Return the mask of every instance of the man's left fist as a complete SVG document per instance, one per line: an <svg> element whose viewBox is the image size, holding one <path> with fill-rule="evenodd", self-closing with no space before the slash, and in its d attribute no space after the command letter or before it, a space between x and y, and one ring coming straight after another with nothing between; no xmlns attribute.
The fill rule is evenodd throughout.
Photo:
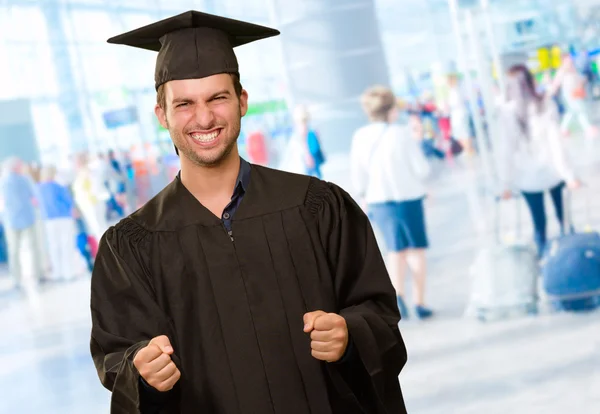
<svg viewBox="0 0 600 414"><path fill-rule="evenodd" d="M305 324L304 329L304 333L310 333L311 341L312 356L319 360L330 362L335 362L341 359L345 352L348 345L348 331L346 321L342 316L332 313L327 313L320 311L309 312L305 314L303 319Z"/></svg>

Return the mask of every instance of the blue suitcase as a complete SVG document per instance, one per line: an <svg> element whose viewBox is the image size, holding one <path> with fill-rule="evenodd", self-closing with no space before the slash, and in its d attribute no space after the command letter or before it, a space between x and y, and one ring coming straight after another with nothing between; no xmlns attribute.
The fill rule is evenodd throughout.
<svg viewBox="0 0 600 414"><path fill-rule="evenodd" d="M593 310L600 305L600 234L593 232L588 233L576 233L564 236L552 241L546 250L542 265L543 286L554 308L558 310L577 311Z"/></svg>

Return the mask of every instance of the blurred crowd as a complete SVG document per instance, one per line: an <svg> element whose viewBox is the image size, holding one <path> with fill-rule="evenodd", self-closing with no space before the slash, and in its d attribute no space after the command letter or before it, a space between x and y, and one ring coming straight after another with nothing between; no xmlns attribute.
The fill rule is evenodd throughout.
<svg viewBox="0 0 600 414"><path fill-rule="evenodd" d="M429 179L434 166L441 162L469 159L483 150L476 145L473 114L464 85L457 74L450 74L441 81L442 87L437 93L424 93L422 98L409 102L397 99L392 90L384 86L375 86L367 90L362 97L363 109L371 122L357 131L352 140L351 161L353 189L361 201L388 252L387 265L397 293L398 306L403 317L429 318L435 313L426 303L425 293L427 269L425 252L429 245L426 221L427 210L425 201L430 193ZM597 138L597 129L589 119L590 80L579 71L571 55L564 55L561 68L554 73L546 73L539 82L526 65L514 65L506 72L506 90L496 90L493 106L485 107L479 90L474 91L478 99L474 109L484 114L484 127L488 133L493 119L500 126L485 144L493 155L494 190L499 199L522 198L528 208L533 226L536 255L531 257L534 262L556 252L548 252L547 217L544 202L546 193L550 195L562 235L574 234L575 229L567 224L563 195L565 188L574 190L580 187L582 180L569 156L569 137L574 119L579 122L579 132L589 139ZM550 283L559 283L563 291L587 296L586 287L595 276L582 260L573 258L566 268L550 268ZM503 256L519 261L519 256L507 246L480 269L480 276L494 274L494 268L506 264L492 262ZM405 290L405 278L408 270L413 277L412 310L408 305ZM508 296L523 289L529 279L523 278L519 286L509 287ZM581 284L571 277L574 273L581 275ZM498 284L490 279L488 288L493 290ZM521 261L516 268L529 269L526 263ZM402 114L408 121L403 123L396 122ZM494 292L497 297L507 297L505 292ZM534 281L538 271L531 271ZM573 242L565 239L565 247Z"/></svg>
<svg viewBox="0 0 600 414"><path fill-rule="evenodd" d="M475 107L469 104L465 83L458 73L446 74L433 91L424 91L413 100L401 99L387 86L373 86L362 95L362 106L370 123L357 131L352 139L350 162L352 191L366 210L388 253L387 265L398 296L398 305L404 318L411 314L423 320L435 314L426 303L426 250L429 246L425 200L430 192L428 182L436 165L474 158L481 150L477 144L473 109L480 112L487 133L490 119L502 120L502 129L495 142L489 142L498 175L498 194L506 198L520 193L528 205L535 232L535 241L540 258L546 246L546 215L543 203L543 193L550 192L563 231L562 189L566 186L575 190L581 182L566 155L565 147L575 121L586 138L596 138L597 130L588 114L589 100L594 97L597 80L579 69L571 55L565 55L561 69L536 77L524 66L514 66L507 73L506 90L497 90L493 107L485 107L479 88L474 92L478 98ZM173 152L163 156L134 154L130 151L109 151L101 154L74 154L67 165L31 165L15 158L4 161L0 186L2 222L0 237L0 258L8 262L10 274L16 286L21 285L23 252L29 250L36 283L67 281L90 273L100 238L109 226L141 206L174 178L178 170L178 159ZM309 106L301 105L293 110L289 138L284 147L276 151L267 134L255 132L245 137L243 154L250 162L322 178L327 159L318 130L312 125ZM413 276L412 311L408 306L404 286L407 273Z"/></svg>
<svg viewBox="0 0 600 414"><path fill-rule="evenodd" d="M473 91L477 99L472 108L468 102L468 92L464 80L457 73L448 73L436 81L436 88L424 90L417 96L407 97L397 100L400 109L418 117L422 122L424 130L422 146L427 157L442 159L464 151L469 157L477 152L476 132L473 111L477 111L482 117L484 132L489 135L489 126L486 121L495 116L495 112L508 91L501 91L496 86L494 107L486 109L480 85L475 83ZM536 94L542 94L553 101L561 118L559 131L567 138L574 131L582 131L587 138L595 138L598 133L598 127L590 120L589 103L600 98L600 81L596 72L592 71L589 62L577 64L577 60L569 54L564 54L560 69L550 70L535 74L531 73L534 81L533 86Z"/></svg>
<svg viewBox="0 0 600 414"><path fill-rule="evenodd" d="M23 263L30 265L34 278L34 284L67 281L87 275L91 272L100 238L109 226L141 206L160 190L174 176L177 166L173 166L171 156L157 159L148 158L146 162L133 161L130 152L111 152L96 154L81 153L72 155L67 164L39 166L33 163L27 163L15 157L3 162L0 180L0 207L2 211L2 221L0 243L0 258L8 262L9 272L17 288L23 287ZM24 258L24 254L29 254L29 258Z"/></svg>

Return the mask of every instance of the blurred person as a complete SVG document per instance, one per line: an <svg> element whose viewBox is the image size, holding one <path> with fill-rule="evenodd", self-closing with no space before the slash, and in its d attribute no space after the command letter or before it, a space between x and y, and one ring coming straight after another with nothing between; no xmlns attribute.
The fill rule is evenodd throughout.
<svg viewBox="0 0 600 414"><path fill-rule="evenodd" d="M502 127L498 151L498 170L503 190L502 196L506 199L510 198L515 190L520 192L524 197L530 211L534 226L535 241L539 255L542 255L546 245L546 216L544 204L544 192L549 191L562 232L564 232L563 189L566 185L571 189L579 188L580 184L569 164L560 134L560 125L557 107L551 96L538 94L533 76L525 65L515 65L508 71L506 101L501 107L499 115Z"/></svg>
<svg viewBox="0 0 600 414"><path fill-rule="evenodd" d="M106 186L110 194L110 198L107 202L107 216L109 219L114 218L123 218L125 214L125 188L124 173L113 149L108 151L106 163L107 170L106 177Z"/></svg>
<svg viewBox="0 0 600 414"><path fill-rule="evenodd" d="M108 227L107 216L107 205L110 195L105 185L105 177L102 173L97 164L91 163L87 154L79 154L77 161L77 170L75 179L73 185L74 198L77 206L82 215L86 225L93 237L99 240Z"/></svg>
<svg viewBox="0 0 600 414"><path fill-rule="evenodd" d="M317 132L310 126L310 115L307 107L303 105L298 105L294 111L294 122L295 126L294 131L295 138L301 144L298 148L302 148L302 154L305 166L305 173L318 178L322 178L321 166L325 163L325 158Z"/></svg>
<svg viewBox="0 0 600 414"><path fill-rule="evenodd" d="M557 107L558 112L559 116L563 115L565 111L564 106L562 102L562 97L558 93L559 85L555 83L552 71L548 70L544 72L540 82L537 85L537 90L540 95L545 95L552 99Z"/></svg>
<svg viewBox="0 0 600 414"><path fill-rule="evenodd" d="M117 154L114 149L110 149L107 154L109 164L113 170L114 171L119 175L123 174L121 163L118 158Z"/></svg>
<svg viewBox="0 0 600 414"><path fill-rule="evenodd" d="M291 174L251 164L239 157L238 141L242 118L248 110L248 94L241 85L233 46L279 34L273 29L191 11L112 38L109 42L158 49L155 76L157 94L156 117L169 132L181 160L181 171L176 180L136 212L108 230L101 243L93 273L91 293L92 327L91 350L100 380L112 393L112 411L122 413L158 412L263 413L406 413L398 378L407 354L398 327L399 317L393 290L367 218L348 194L336 186L306 175Z"/></svg>
<svg viewBox="0 0 600 414"><path fill-rule="evenodd" d="M572 121L576 118L587 137L590 138L597 136L597 128L590 122L586 105L586 80L584 76L580 74L574 62L573 58L569 55L565 55L563 59L563 63L556 75L555 79L555 83L559 85L562 90L562 95L565 108L565 113L561 124L560 125L563 135L569 135Z"/></svg>
<svg viewBox="0 0 600 414"><path fill-rule="evenodd" d="M123 164L114 150L108 150L108 162L110 166L111 170L111 175L115 181L117 195L125 191L126 181L126 172Z"/></svg>
<svg viewBox="0 0 600 414"><path fill-rule="evenodd" d="M76 227L76 246L87 267L87 269L91 274L93 271L94 262L98 249L98 244L97 239L90 234L81 213L76 209L74 214Z"/></svg>
<svg viewBox="0 0 600 414"><path fill-rule="evenodd" d="M366 203L369 216L383 234L389 254L388 260L391 279L396 290L398 307L403 318L408 318L408 310L404 297L406 269L410 269L413 277L413 292L414 314L417 318L424 319L431 317L434 312L425 305L426 263L425 251L428 246L423 202L426 195L424 181L430 172L430 167L420 147L423 131L419 117L413 117L408 128L393 124L398 116L394 96L391 90L382 86L376 86L367 90L362 97L362 105L371 123L357 130L352 140L351 155L352 181L357 194Z"/></svg>
<svg viewBox="0 0 600 414"><path fill-rule="evenodd" d="M44 269L36 225L36 215L35 206L38 202L35 197L35 193L30 178L25 175L25 164L19 159L15 157L5 161L0 186L0 196L2 201L3 221L7 241L9 270L17 288L20 288L23 280L21 257L23 247L29 249L33 263L34 280L39 282L43 277L43 269Z"/></svg>
<svg viewBox="0 0 600 414"><path fill-rule="evenodd" d="M431 159L442 160L446 158L446 154L441 149L437 148L435 137L427 131L423 121L423 117L420 112L414 111L408 111L408 121L412 131L413 131L413 136L420 144L422 150L426 158Z"/></svg>
<svg viewBox="0 0 600 414"><path fill-rule="evenodd" d="M126 204L127 206L126 211L130 212L134 210L137 204L136 196L137 192L135 178L135 171L134 164L132 158L131 152L125 149L122 153L123 167L125 172L126 184Z"/></svg>
<svg viewBox="0 0 600 414"><path fill-rule="evenodd" d="M125 213L127 209L127 180L128 182L126 167L126 160L120 160L118 156L114 150L110 150L108 154L110 164L112 168L116 186L115 195L116 193L116 200L118 204L121 208L120 216L122 217Z"/></svg>
<svg viewBox="0 0 600 414"><path fill-rule="evenodd" d="M132 158L130 151L123 150L122 154L123 162L126 173L127 179L131 182L134 180L135 176L135 171Z"/></svg>
<svg viewBox="0 0 600 414"><path fill-rule="evenodd" d="M50 279L54 281L73 279L79 270L76 266L75 256L76 238L76 233L74 215L75 205L69 189L59 183L56 167L48 166L41 170L41 181L39 185L40 203L45 225L45 232L48 242L51 270Z"/></svg>
<svg viewBox="0 0 600 414"><path fill-rule="evenodd" d="M39 187L38 187L41 177L41 166L34 162L30 163L23 163L22 173L26 177L34 195L34 210L36 219L35 224L36 236L36 240L38 244L38 248L39 260L44 271L44 274L48 274L50 270L51 265L47 243L46 242L47 238L46 231L43 220L43 214L41 209ZM43 278L39 280L43 282L47 280Z"/></svg>
<svg viewBox="0 0 600 414"><path fill-rule="evenodd" d="M421 119L425 127L426 134L426 138L434 139L440 134L439 127L437 117L437 107L435 101L435 97L432 91L427 91L423 93L423 103L420 108L421 114Z"/></svg>
<svg viewBox="0 0 600 414"><path fill-rule="evenodd" d="M93 175L103 182L104 185L108 194L108 197L106 201L106 217L107 221L123 217L123 212L116 200L116 193L118 189L118 178L115 172L111 161L107 154L99 153L90 158L89 165Z"/></svg>
<svg viewBox="0 0 600 414"><path fill-rule="evenodd" d="M147 202L151 197L151 185L152 187L151 178L152 163L146 145L139 145L135 144L132 148L131 152L133 171L134 182L133 187L135 190L135 200L136 204L135 209L139 208Z"/></svg>
<svg viewBox="0 0 600 414"><path fill-rule="evenodd" d="M265 166L269 165L269 152L266 135L260 130L256 130L249 134L246 140L247 150L248 157L250 162L254 164Z"/></svg>
<svg viewBox="0 0 600 414"><path fill-rule="evenodd" d="M450 126L452 137L460 142L467 155L473 155L472 134L469 112L461 85L457 74L449 76L449 77L448 103L448 107L450 118Z"/></svg>
<svg viewBox="0 0 600 414"><path fill-rule="evenodd" d="M24 173L31 179L35 186L36 184L40 182L41 176L41 170L42 168L38 163L34 162L30 162L32 163L28 163L24 164Z"/></svg>
<svg viewBox="0 0 600 414"><path fill-rule="evenodd" d="M298 135L292 133L284 147L280 161L277 168L280 170L297 174L306 174L306 148L303 142L298 139Z"/></svg>
<svg viewBox="0 0 600 414"><path fill-rule="evenodd" d="M0 263L7 263L8 261L8 251L5 232L4 225L0 219ZM2 213L1 208L0 210L0 216ZM1 204L1 200L0 198L0 202Z"/></svg>

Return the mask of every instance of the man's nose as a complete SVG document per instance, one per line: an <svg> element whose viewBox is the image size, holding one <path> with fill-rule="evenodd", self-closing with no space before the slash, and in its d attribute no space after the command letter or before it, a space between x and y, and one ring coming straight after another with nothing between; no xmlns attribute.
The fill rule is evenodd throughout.
<svg viewBox="0 0 600 414"><path fill-rule="evenodd" d="M215 118L214 114L212 110L209 106L205 104L200 104L202 105L197 105L196 114L196 121L202 128L207 129L214 127Z"/></svg>

